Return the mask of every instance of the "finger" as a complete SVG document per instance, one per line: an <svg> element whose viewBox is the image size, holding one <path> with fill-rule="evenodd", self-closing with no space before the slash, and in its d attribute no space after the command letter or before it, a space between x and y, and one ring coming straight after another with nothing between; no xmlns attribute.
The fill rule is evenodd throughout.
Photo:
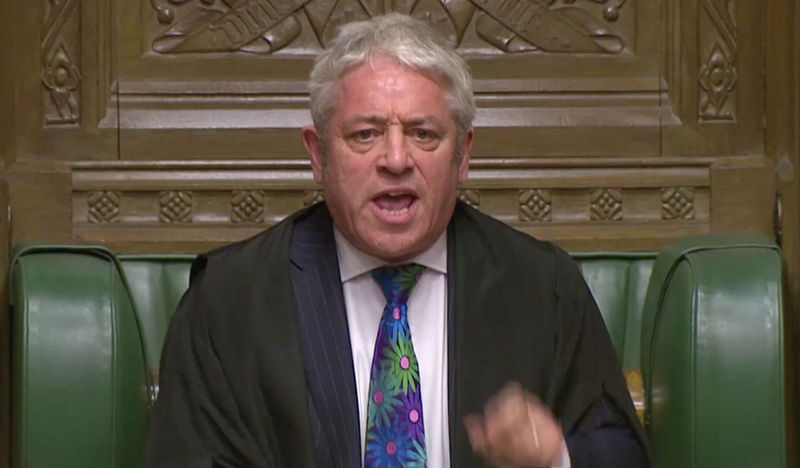
<svg viewBox="0 0 800 468"><path fill-rule="evenodd" d="M487 405L485 412L486 416L485 421L486 435L489 442L492 446L503 447L512 441L519 429L526 420L527 416L525 411L527 406L525 392L519 384L512 382L504 387Z"/></svg>
<svg viewBox="0 0 800 468"><path fill-rule="evenodd" d="M465 425L471 446L476 453L484 454L486 451L486 439L483 416L476 414L470 414L465 417L463 421Z"/></svg>
<svg viewBox="0 0 800 468"><path fill-rule="evenodd" d="M487 448L484 452L487 458L494 464L513 464L517 453L524 449L530 440L529 423L527 408L527 394L517 382L507 384L487 405L485 422L484 423Z"/></svg>

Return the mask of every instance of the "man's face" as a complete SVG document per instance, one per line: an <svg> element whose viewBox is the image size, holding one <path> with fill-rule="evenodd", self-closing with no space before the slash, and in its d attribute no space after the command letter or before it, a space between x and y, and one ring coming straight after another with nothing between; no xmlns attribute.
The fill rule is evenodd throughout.
<svg viewBox="0 0 800 468"><path fill-rule="evenodd" d="M463 139L460 162L456 161L456 126L447 105L445 91L436 80L388 59L380 59L348 71L339 82L335 110L329 121L327 133L326 159L321 152L320 136L314 127L305 128L303 134L304 143L311 156L314 179L324 187L327 204L337 227L352 245L369 254L390 262L401 262L429 248L445 229L451 217L457 197L457 185L466 181L472 141L471 130Z"/></svg>

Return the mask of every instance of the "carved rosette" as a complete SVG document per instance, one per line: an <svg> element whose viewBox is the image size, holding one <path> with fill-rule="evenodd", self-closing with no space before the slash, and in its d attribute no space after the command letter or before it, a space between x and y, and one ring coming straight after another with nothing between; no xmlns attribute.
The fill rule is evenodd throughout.
<svg viewBox="0 0 800 468"><path fill-rule="evenodd" d="M237 51L264 54L270 54L289 46L304 34L303 27L309 27L322 49L330 44L340 26L390 12L404 13L426 22L436 29L454 46L459 46L468 28L475 28L475 34L489 45L508 53L529 51L595 53L620 53L625 47L625 39L610 26L620 18L620 10L628 0L591 0L595 4L603 5L602 11L592 5L572 0L354 0L171 0L150 0L159 28L151 46L156 53L230 52ZM298 51L307 53L307 47L300 47Z"/></svg>
<svg viewBox="0 0 800 468"><path fill-rule="evenodd" d="M119 221L121 194L116 191L97 191L93 192L89 192L87 200L88 208L88 221L91 223L111 223Z"/></svg>
<svg viewBox="0 0 800 468"><path fill-rule="evenodd" d="M46 15L42 30L41 55L41 78L45 91L43 99L45 124L72 124L78 121L80 114L80 92L81 74L79 69L80 57L80 2L76 0L64 0L58 1L50 0L45 3Z"/></svg>
<svg viewBox="0 0 800 468"><path fill-rule="evenodd" d="M192 220L192 206L193 196L191 192L187 191L164 191L159 193L159 202L160 206L159 217L159 221L163 223L190 223Z"/></svg>
<svg viewBox="0 0 800 468"><path fill-rule="evenodd" d="M550 191L543 189L529 189L525 190L520 190L518 199L519 205L519 211L518 216L520 221L549 222L552 220L552 208Z"/></svg>
<svg viewBox="0 0 800 468"><path fill-rule="evenodd" d="M695 218L694 193L694 189L690 187L673 187L663 189L661 198L662 202L662 208L661 212L663 220L691 220Z"/></svg>
<svg viewBox="0 0 800 468"><path fill-rule="evenodd" d="M465 189L458 192L458 199L476 209L479 209L480 205L480 194L478 190L469 189Z"/></svg>
<svg viewBox="0 0 800 468"><path fill-rule="evenodd" d="M623 198L621 189L604 189L593 189L590 194L590 219L594 221L601 220L606 220L621 221L623 218L622 208Z"/></svg>
<svg viewBox="0 0 800 468"><path fill-rule="evenodd" d="M700 56L701 60L698 79L700 94L698 103L700 119L704 121L727 120L735 120L735 92L738 78L737 67L737 32L732 13L736 1L730 0L703 0L701 6L702 12L700 32Z"/></svg>
<svg viewBox="0 0 800 468"><path fill-rule="evenodd" d="M320 190L315 190L313 191L305 191L303 198L303 206L307 207L320 202L324 201L324 193Z"/></svg>
<svg viewBox="0 0 800 468"><path fill-rule="evenodd" d="M250 190L248 191L233 191L231 199L231 221L235 223L244 223L248 222L255 223L261 223L264 219L264 207L265 193L261 190Z"/></svg>

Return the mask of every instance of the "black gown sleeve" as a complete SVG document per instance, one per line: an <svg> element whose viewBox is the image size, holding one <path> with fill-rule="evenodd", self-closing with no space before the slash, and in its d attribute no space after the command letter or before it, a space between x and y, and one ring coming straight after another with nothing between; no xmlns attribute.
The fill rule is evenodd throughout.
<svg viewBox="0 0 800 468"><path fill-rule="evenodd" d="M651 467L650 449L643 429L638 420L605 323L589 290L573 261L565 253L560 252L557 290L563 343L556 368L562 373L554 381L554 410L560 417L573 468L592 467Z"/></svg>
<svg viewBox="0 0 800 468"><path fill-rule="evenodd" d="M216 351L206 320L204 296L210 292L203 289L201 272L184 296L170 325L161 359L159 393L151 418L146 451L146 466L152 468L190 467L195 468L228 467L277 467L276 457L257 444L243 420L240 407Z"/></svg>

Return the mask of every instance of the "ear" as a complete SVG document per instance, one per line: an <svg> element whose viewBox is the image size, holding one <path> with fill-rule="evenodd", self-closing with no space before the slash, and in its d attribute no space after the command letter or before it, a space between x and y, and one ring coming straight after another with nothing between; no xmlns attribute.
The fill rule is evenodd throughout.
<svg viewBox="0 0 800 468"><path fill-rule="evenodd" d="M321 184L324 182L324 164L320 141L320 136L317 130L314 126L305 126L302 131L302 140L311 161L313 176L316 183Z"/></svg>
<svg viewBox="0 0 800 468"><path fill-rule="evenodd" d="M463 184L468 180L469 164L474 142L474 130L470 129L465 136L461 150L462 157L459 163L458 174L458 183Z"/></svg>

